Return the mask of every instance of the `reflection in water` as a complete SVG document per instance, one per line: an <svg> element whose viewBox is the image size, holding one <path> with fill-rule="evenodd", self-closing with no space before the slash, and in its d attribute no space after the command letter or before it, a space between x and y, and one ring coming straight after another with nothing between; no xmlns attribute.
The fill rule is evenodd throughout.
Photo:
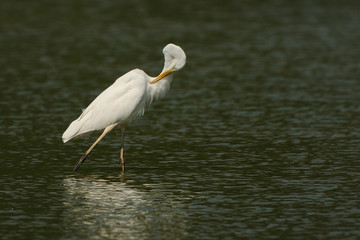
<svg viewBox="0 0 360 240"><path fill-rule="evenodd" d="M151 236L152 238L175 239L186 235L186 213L179 200L182 196L172 196L163 191L160 191L160 186L153 185L149 186L143 186L145 190L141 190L126 183L104 180L93 176L81 178L71 177L64 180L65 192L65 201L64 226L72 236L65 236L65 238L73 237L77 238L79 237L109 239L137 239Z"/></svg>

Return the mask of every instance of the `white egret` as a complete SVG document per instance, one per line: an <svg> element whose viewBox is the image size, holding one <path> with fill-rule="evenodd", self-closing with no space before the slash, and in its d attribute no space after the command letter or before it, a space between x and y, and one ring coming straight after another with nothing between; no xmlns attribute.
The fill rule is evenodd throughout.
<svg viewBox="0 0 360 240"><path fill-rule="evenodd" d="M184 52L179 46L172 44L168 44L163 50L165 62L162 72L156 77L150 77L143 71L139 69L135 69L118 78L113 84L103 91L100 95L96 97L77 119L73 121L62 135L62 139L64 143L74 138L93 131L104 130L100 136L85 153L80 159L73 171L77 171L86 158L98 142L109 132L117 126L121 128L121 145L120 156L122 173L124 170L124 133L126 125L136 117L144 114L145 110L153 101L163 97L169 90L173 77L174 72L183 68L186 62L186 56Z"/></svg>

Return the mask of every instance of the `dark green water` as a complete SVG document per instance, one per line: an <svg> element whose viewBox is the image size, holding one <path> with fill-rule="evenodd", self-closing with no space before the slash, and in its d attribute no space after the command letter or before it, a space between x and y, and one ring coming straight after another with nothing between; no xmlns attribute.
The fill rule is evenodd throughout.
<svg viewBox="0 0 360 240"><path fill-rule="evenodd" d="M0 124L1 147L0 152L0 235L2 239L360 239L360 234L360 27L360 3L356 1L184 1L87 1L5 0L0 2ZM61 135L68 125L94 97L121 75L137 66L155 77L163 67L162 48L170 41L182 46L188 57L187 66L176 75L168 97L153 104L144 117L132 123L127 129L125 154L127 166L125 177L119 177L120 130L111 132L95 149L76 175L71 171L80 157L100 133L62 144Z"/></svg>

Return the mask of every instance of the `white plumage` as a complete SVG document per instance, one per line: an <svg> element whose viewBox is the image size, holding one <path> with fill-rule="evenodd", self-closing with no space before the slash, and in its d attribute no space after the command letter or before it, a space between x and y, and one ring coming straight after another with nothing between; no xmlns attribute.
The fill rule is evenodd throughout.
<svg viewBox="0 0 360 240"><path fill-rule="evenodd" d="M74 171L76 171L96 144L104 137L106 133L112 130L116 125L120 125L122 132L121 158L123 163L123 141L125 126L136 117L144 114L146 108L155 100L165 96L169 89L173 78L173 72L181 69L186 64L186 56L184 52L180 47L173 44L168 44L163 50L165 60L164 67L159 76L155 78L149 76L143 71L139 69L135 69L125 74L119 78L99 95L93 101L83 112L77 119L73 121L62 135L62 139L64 143L74 138L90 132L105 129L103 133L84 155L80 160Z"/></svg>
<svg viewBox="0 0 360 240"><path fill-rule="evenodd" d="M79 117L79 118L73 121L64 133L62 137L64 143L77 136L90 132L103 129L112 124L119 123L126 123L133 119L137 115L142 115L145 110L146 95L149 79L146 79L142 70L132 70L116 80L113 84L106 89L98 96L92 102L83 112Z"/></svg>

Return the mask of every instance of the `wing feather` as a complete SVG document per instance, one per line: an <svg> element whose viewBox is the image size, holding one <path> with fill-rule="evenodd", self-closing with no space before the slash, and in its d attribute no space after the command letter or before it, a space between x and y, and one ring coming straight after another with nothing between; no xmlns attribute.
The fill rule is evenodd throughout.
<svg viewBox="0 0 360 240"><path fill-rule="evenodd" d="M118 78L113 84L106 89L98 96L91 103L76 120L74 120L63 134L63 142L66 142L76 137L92 131L101 130L112 124L125 124L144 112L145 108L146 96L148 80L148 76L141 70L135 69Z"/></svg>

